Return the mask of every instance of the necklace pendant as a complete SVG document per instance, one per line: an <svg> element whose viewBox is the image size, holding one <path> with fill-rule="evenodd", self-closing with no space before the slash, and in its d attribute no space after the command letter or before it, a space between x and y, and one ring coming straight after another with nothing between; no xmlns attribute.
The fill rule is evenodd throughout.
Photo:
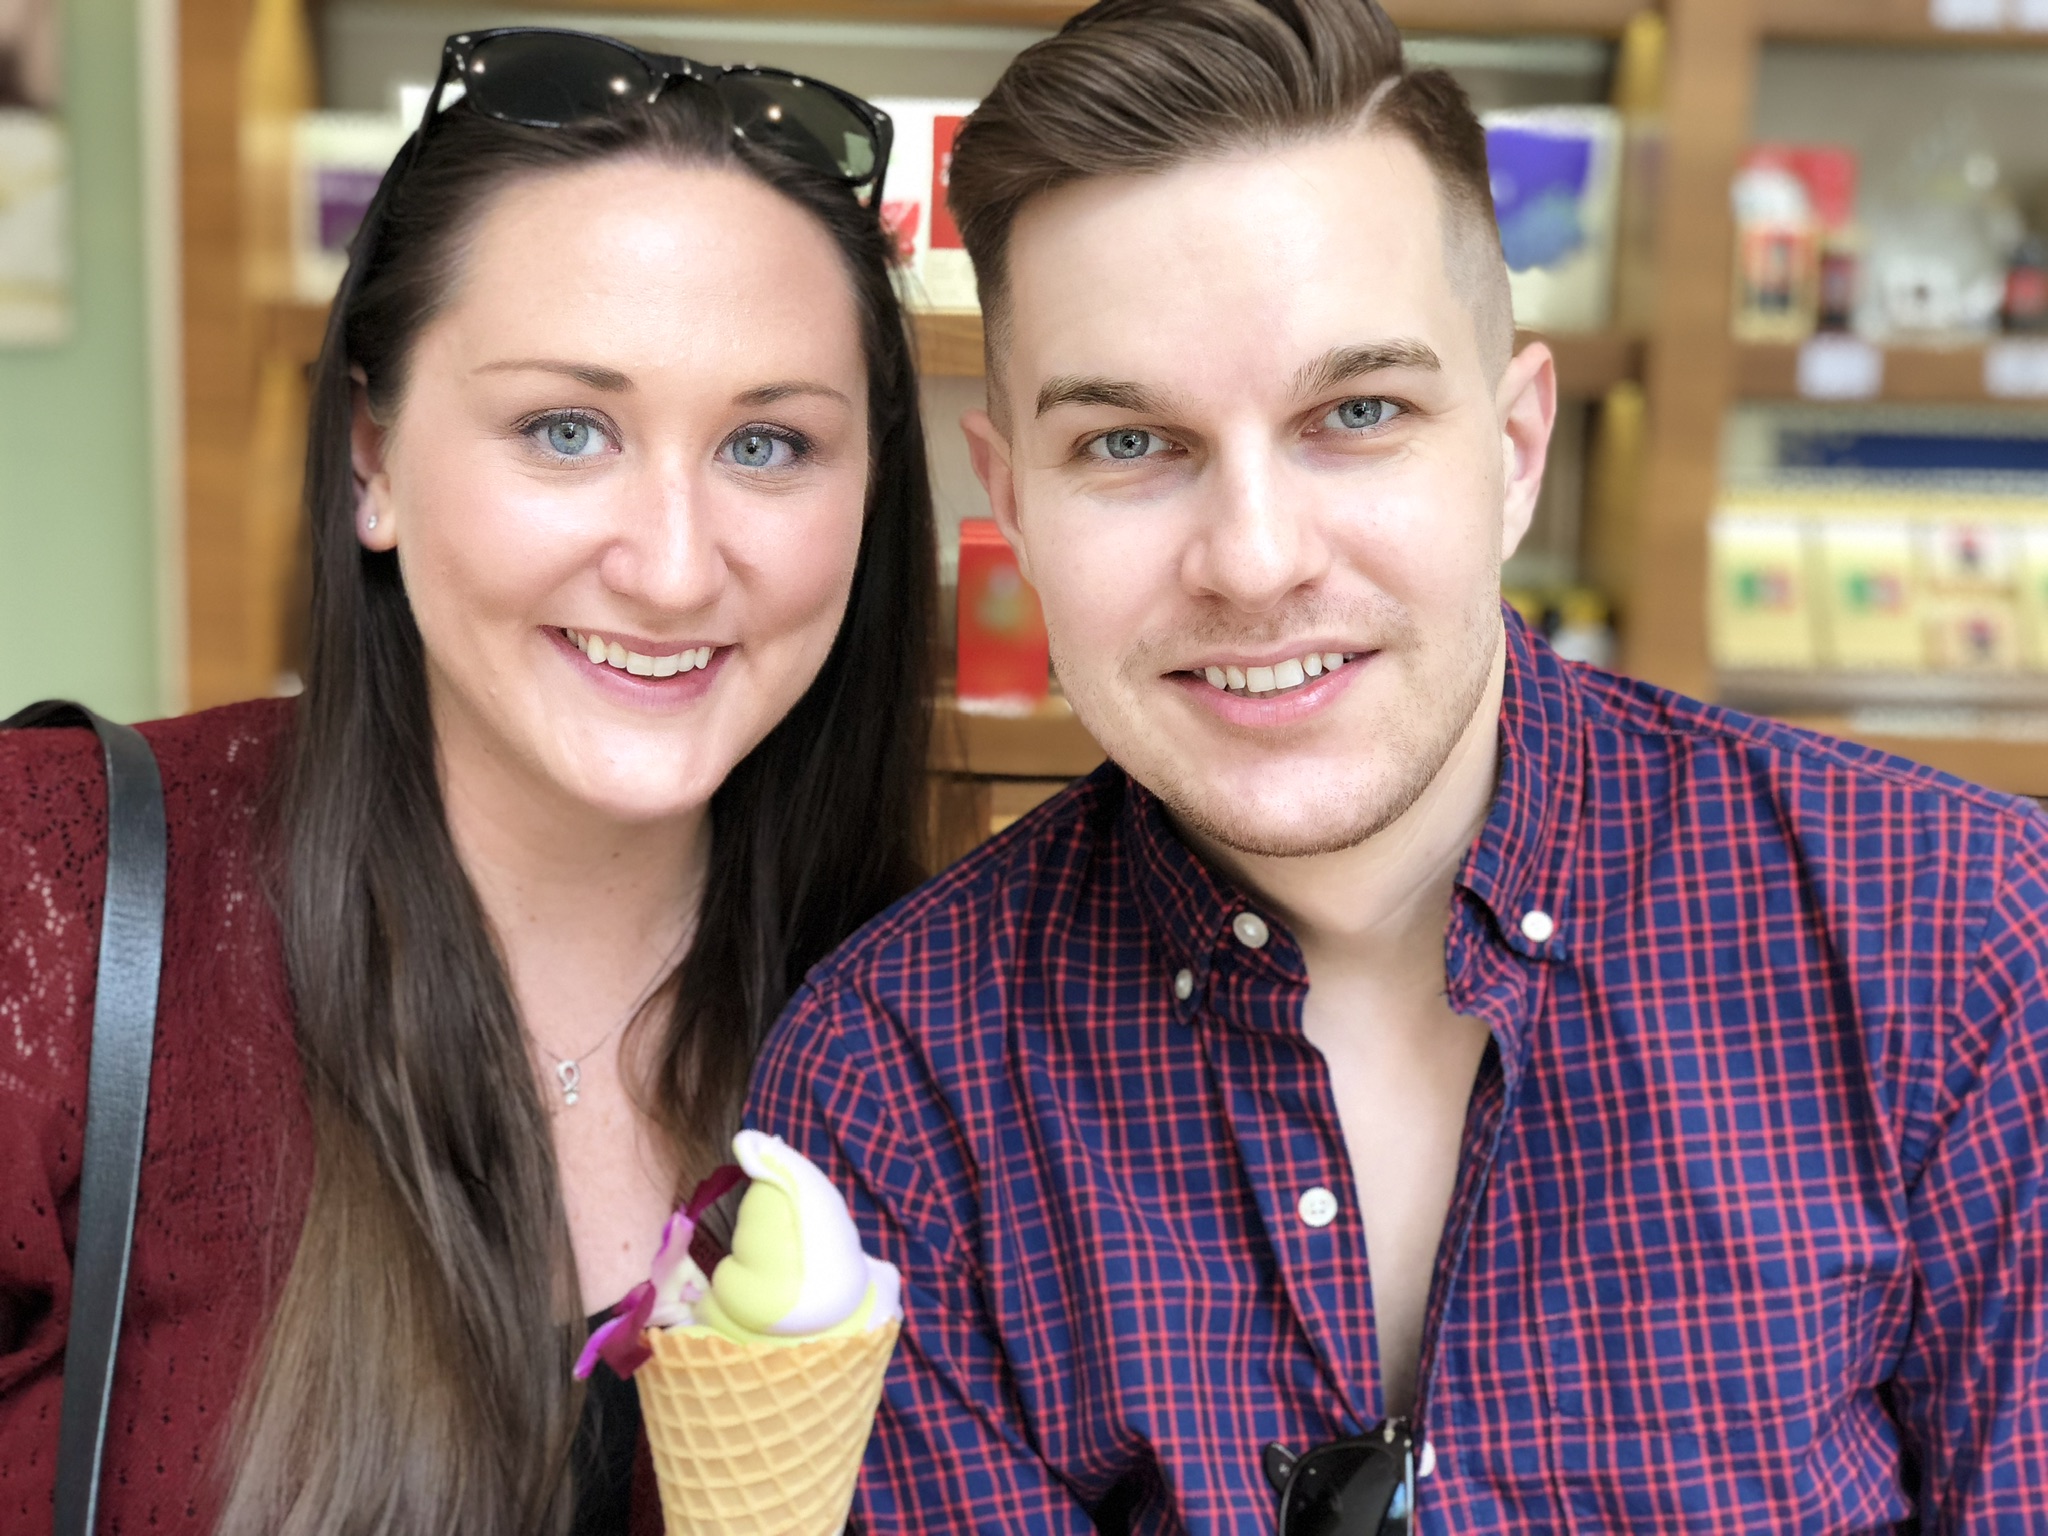
<svg viewBox="0 0 2048 1536"><path fill-rule="evenodd" d="M578 1101L580 1084L580 1069L578 1063L572 1060L565 1060L557 1063L556 1074L560 1083L566 1105L574 1106Z"/></svg>

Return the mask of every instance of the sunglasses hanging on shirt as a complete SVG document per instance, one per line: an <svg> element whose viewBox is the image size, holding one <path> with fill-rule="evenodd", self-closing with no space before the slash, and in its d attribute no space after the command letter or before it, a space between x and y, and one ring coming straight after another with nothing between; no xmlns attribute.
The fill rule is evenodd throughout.
<svg viewBox="0 0 2048 1536"><path fill-rule="evenodd" d="M1317 1446L1298 1456L1277 1442L1265 1446L1262 1467L1278 1494L1277 1536L1409 1536L1416 1495L1416 1449L1411 1429L1405 1420L1392 1418L1365 1435Z"/></svg>
<svg viewBox="0 0 2048 1536"><path fill-rule="evenodd" d="M879 189L887 167L893 131L887 115L859 97L811 77L772 68L709 65L678 56L653 54L611 38L561 29L518 26L463 34L447 38L441 69L413 143L415 154L442 108L461 98L487 117L540 129L609 116L650 104L670 89L686 85L707 89L721 103L740 138L804 164L855 189Z"/></svg>

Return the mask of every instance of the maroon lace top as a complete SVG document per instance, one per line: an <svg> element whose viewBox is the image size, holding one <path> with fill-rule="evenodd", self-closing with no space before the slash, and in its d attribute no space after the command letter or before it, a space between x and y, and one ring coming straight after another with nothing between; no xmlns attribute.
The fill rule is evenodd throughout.
<svg viewBox="0 0 2048 1536"><path fill-rule="evenodd" d="M100 1532L209 1531L223 1493L222 1439L298 1237L310 1175L311 1137L276 921L252 866L251 823L291 707L266 700L144 726L162 769L170 840L165 951L146 1150L102 1480ZM80 729L0 732L0 1530L30 1534L50 1527L105 855L105 786L94 736ZM660 1531L643 1448L632 1528Z"/></svg>

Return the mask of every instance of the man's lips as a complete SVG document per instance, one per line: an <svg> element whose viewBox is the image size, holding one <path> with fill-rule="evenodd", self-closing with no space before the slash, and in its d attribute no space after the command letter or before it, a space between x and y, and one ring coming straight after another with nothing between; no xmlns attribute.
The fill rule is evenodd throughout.
<svg viewBox="0 0 2048 1536"><path fill-rule="evenodd" d="M1282 696L1308 688L1321 678L1337 672L1360 657L1361 651L1318 647L1268 661L1214 660L1194 666L1181 675L1199 678L1216 691L1240 697L1263 698Z"/></svg>

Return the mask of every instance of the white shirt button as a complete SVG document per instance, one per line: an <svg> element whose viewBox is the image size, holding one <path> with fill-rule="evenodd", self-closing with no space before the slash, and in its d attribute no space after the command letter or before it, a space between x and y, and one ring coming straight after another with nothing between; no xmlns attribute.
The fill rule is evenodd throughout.
<svg viewBox="0 0 2048 1536"><path fill-rule="evenodd" d="M1550 914L1539 909L1528 912L1522 919L1520 925L1522 933L1531 942L1539 944L1547 943L1555 933L1556 925Z"/></svg>
<svg viewBox="0 0 2048 1536"><path fill-rule="evenodd" d="M1301 1194L1298 1203L1298 1214L1303 1223L1311 1228L1320 1229L1328 1226L1333 1222L1338 1212L1337 1198L1331 1190L1322 1186L1313 1186Z"/></svg>
<svg viewBox="0 0 2048 1536"><path fill-rule="evenodd" d="M1255 950L1262 949L1270 940L1270 931L1266 922L1254 912L1242 912L1233 919L1232 926L1235 937L1245 947Z"/></svg>
<svg viewBox="0 0 2048 1536"><path fill-rule="evenodd" d="M1174 995L1179 1000L1185 1002L1191 997L1194 989L1194 978L1191 970L1185 968L1178 971L1173 982Z"/></svg>
<svg viewBox="0 0 2048 1536"><path fill-rule="evenodd" d="M1436 1454L1431 1442L1425 1441L1420 1449L1416 1474L1419 1481L1433 1476L1436 1469Z"/></svg>

